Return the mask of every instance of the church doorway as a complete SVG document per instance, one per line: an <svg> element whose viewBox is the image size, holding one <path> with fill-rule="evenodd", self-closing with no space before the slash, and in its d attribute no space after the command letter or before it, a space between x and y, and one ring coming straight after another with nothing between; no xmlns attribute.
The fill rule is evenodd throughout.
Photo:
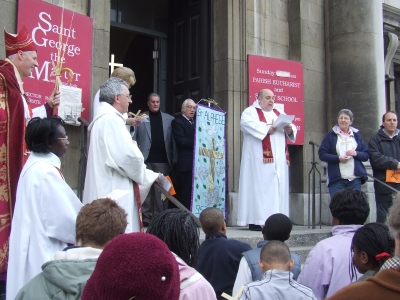
<svg viewBox="0 0 400 300"><path fill-rule="evenodd" d="M160 63L160 57L166 55L166 51L161 54L158 45L163 38L151 36L128 30L112 26L110 32L110 54L114 54L114 61L132 69L135 73L136 79L136 84L130 90L132 97L132 103L128 109L135 113L139 110L143 111L147 110L147 98L150 93L154 92L160 94L161 100L165 99L166 93L166 83L161 76L160 71L162 71ZM161 109L165 111L166 104L163 100Z"/></svg>
<svg viewBox="0 0 400 300"><path fill-rule="evenodd" d="M138 110L145 111L148 109L147 104L147 99L149 94L154 92L159 94L161 99L161 110L166 111L167 104L166 97L167 82L166 81L167 71L166 67L167 55L167 29L168 9L159 9L167 5L167 0L131 1L111 0L110 54L114 56L114 62L130 68L135 72L136 79L136 83L130 90L132 97L132 103L128 109L135 114Z"/></svg>
<svg viewBox="0 0 400 300"><path fill-rule="evenodd" d="M132 69L136 74L137 82L131 89L133 103L129 110L136 113L138 109L147 110L147 97L151 92L159 93L161 100L161 110L173 115L181 110L182 101L191 97L196 103L202 98L212 97L213 91L212 85L213 77L211 60L212 46L212 9L211 0L111 0L110 23L110 53L115 55L114 61Z"/></svg>

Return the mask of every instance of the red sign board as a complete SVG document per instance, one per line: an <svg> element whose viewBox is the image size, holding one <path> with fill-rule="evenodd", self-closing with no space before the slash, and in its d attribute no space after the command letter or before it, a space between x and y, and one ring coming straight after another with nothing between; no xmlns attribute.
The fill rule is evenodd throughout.
<svg viewBox="0 0 400 300"><path fill-rule="evenodd" d="M18 31L24 23L30 33L33 40L37 47L37 54L39 65L32 73L30 77L24 79L24 89L32 108L42 105L47 102L47 99L55 87L55 76L51 76L52 68L52 61L57 61L58 50L61 46L62 52L65 48L63 68L70 68L74 72L73 81L68 84L69 73L61 73L61 80L63 84L82 89L82 103L84 110L81 115L89 121L90 103L91 75L92 47L92 33L93 23L91 18L71 11L58 6L39 0L18 0ZM63 27L61 27L62 14L63 16ZM60 32L62 35L62 42L60 42Z"/></svg>
<svg viewBox="0 0 400 300"><path fill-rule="evenodd" d="M295 143L288 141L288 143L296 145L303 145L304 141L304 104L303 99L304 95L303 76L303 68L301 62L252 55L248 55L248 81L249 105L253 104L257 97L258 92L263 89L268 89L272 90L275 96L275 106L284 110L286 114L295 116L293 123L298 129Z"/></svg>

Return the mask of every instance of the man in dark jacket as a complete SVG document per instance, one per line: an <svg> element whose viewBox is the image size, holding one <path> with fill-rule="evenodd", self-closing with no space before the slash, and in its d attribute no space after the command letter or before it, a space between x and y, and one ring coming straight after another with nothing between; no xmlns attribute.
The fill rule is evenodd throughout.
<svg viewBox="0 0 400 300"><path fill-rule="evenodd" d="M368 146L370 155L370 161L372 168L374 177L382 181L386 182L386 170L392 170L400 172L400 139L398 135L399 131L397 127L398 122L396 112L390 111L383 115L382 120L382 126L378 131L371 139ZM389 207L392 205L393 191L379 182L374 181L375 196L378 222L385 222ZM390 183L386 183L397 190L400 190L400 183ZM400 178L400 174L398 174L398 178Z"/></svg>
<svg viewBox="0 0 400 300"><path fill-rule="evenodd" d="M192 176L193 160L194 138L195 130L194 117L196 110L196 103L191 99L186 99L182 104L182 115L171 122L172 132L173 137L176 143L178 155L177 159L176 170L178 176L177 194L176 198L190 211L192 190Z"/></svg>
<svg viewBox="0 0 400 300"><path fill-rule="evenodd" d="M226 232L226 225L221 209L213 208L207 208L200 213L200 221L202 229L206 235L205 241L200 245L196 266L196 270L204 276L205 278L213 287L218 299L226 299L221 296L222 292L231 296L242 253L251 249L251 245L232 239L227 239Z"/></svg>

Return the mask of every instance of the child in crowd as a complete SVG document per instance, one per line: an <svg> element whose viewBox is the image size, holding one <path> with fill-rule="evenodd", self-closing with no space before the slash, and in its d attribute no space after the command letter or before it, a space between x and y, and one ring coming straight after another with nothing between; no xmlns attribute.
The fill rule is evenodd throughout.
<svg viewBox="0 0 400 300"><path fill-rule="evenodd" d="M232 294L236 295L242 286L253 281L259 280L262 278L263 274L258 264L258 260L260 256L261 248L271 240L278 240L283 242L289 239L293 225L290 219L286 215L279 213L271 215L265 222L265 225L262 230L263 236L263 240L257 243L257 248L244 252L240 262L234 285ZM294 265L291 271L293 274L293 279L296 280L300 273L301 263L300 257L291 251L291 259L294 260Z"/></svg>
<svg viewBox="0 0 400 300"><path fill-rule="evenodd" d="M386 225L376 222L378 223L369 223L358 229L354 234L352 242L353 262L350 275L353 280L357 271L364 275L356 281L365 281L368 277L373 276L377 273L386 260L391 257L394 251L394 239L392 238Z"/></svg>
<svg viewBox="0 0 400 300"><path fill-rule="evenodd" d="M362 282L357 282L349 285L340 290L331 297L325 300L374 300L378 299L391 300L400 299L400 196L397 196L397 199L394 199L392 207L391 207L386 221L389 227L390 232L395 240L395 256L387 260L376 275L368 278Z"/></svg>
<svg viewBox="0 0 400 300"><path fill-rule="evenodd" d="M202 229L206 235L204 241L200 246L198 253L198 259L196 265L196 270L202 274L210 283L213 287L217 296L217 299L221 300L226 299L221 296L223 292L231 296L242 253L251 249L250 245L237 240L227 238L226 233L226 224L221 210L217 208L211 207L203 210L199 217Z"/></svg>
<svg viewBox="0 0 400 300"><path fill-rule="evenodd" d="M284 242L274 240L269 242L263 246L261 251L259 265L264 274L261 280L246 284L244 289L238 300L246 300L255 299L259 300L268 299L294 300L317 299L310 288L302 285L293 280L293 275L290 271L294 264L288 247Z"/></svg>
<svg viewBox="0 0 400 300"><path fill-rule="evenodd" d="M311 251L308 255L306 261L298 279L298 282L312 288L317 298L321 300L334 294L334 293L352 282L349 273L351 266L351 245L353 236L356 230L360 228L365 223L370 211L366 193L356 190L342 190L333 195L329 206L332 216L332 222L333 226L332 231L333 236L319 242ZM362 277L358 273L356 277Z"/></svg>
<svg viewBox="0 0 400 300"><path fill-rule="evenodd" d="M198 255L199 243L199 230L197 224L188 212L178 209L168 209L154 216L148 227L147 232L161 239L168 247L175 257L179 267L181 292L179 300L215 300L216 296L213 288L207 280L198 272L193 268L196 264Z"/></svg>
<svg viewBox="0 0 400 300"><path fill-rule="evenodd" d="M94 271L87 283L82 296L82 300L126 300L130 299L137 300L178 300L180 293L180 286L179 269L174 257L165 244L159 239L147 233L131 233L121 235L113 239L104 249L99 258Z"/></svg>
<svg viewBox="0 0 400 300"><path fill-rule="evenodd" d="M82 207L76 219L76 246L68 247L61 251L55 253L53 259L42 266L43 272L39 274L21 289L15 299L17 300L52 299L57 295L56 299L80 299L86 282L91 275L95 267L98 258L106 244L115 237L124 233L127 225L127 213L114 201L104 197Z"/></svg>

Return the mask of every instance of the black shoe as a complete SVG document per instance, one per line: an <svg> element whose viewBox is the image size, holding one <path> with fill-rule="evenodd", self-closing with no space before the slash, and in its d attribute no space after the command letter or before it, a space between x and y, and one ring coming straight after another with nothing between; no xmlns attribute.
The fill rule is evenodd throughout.
<svg viewBox="0 0 400 300"><path fill-rule="evenodd" d="M249 230L254 231L262 231L262 227L260 225L250 224L249 225Z"/></svg>

